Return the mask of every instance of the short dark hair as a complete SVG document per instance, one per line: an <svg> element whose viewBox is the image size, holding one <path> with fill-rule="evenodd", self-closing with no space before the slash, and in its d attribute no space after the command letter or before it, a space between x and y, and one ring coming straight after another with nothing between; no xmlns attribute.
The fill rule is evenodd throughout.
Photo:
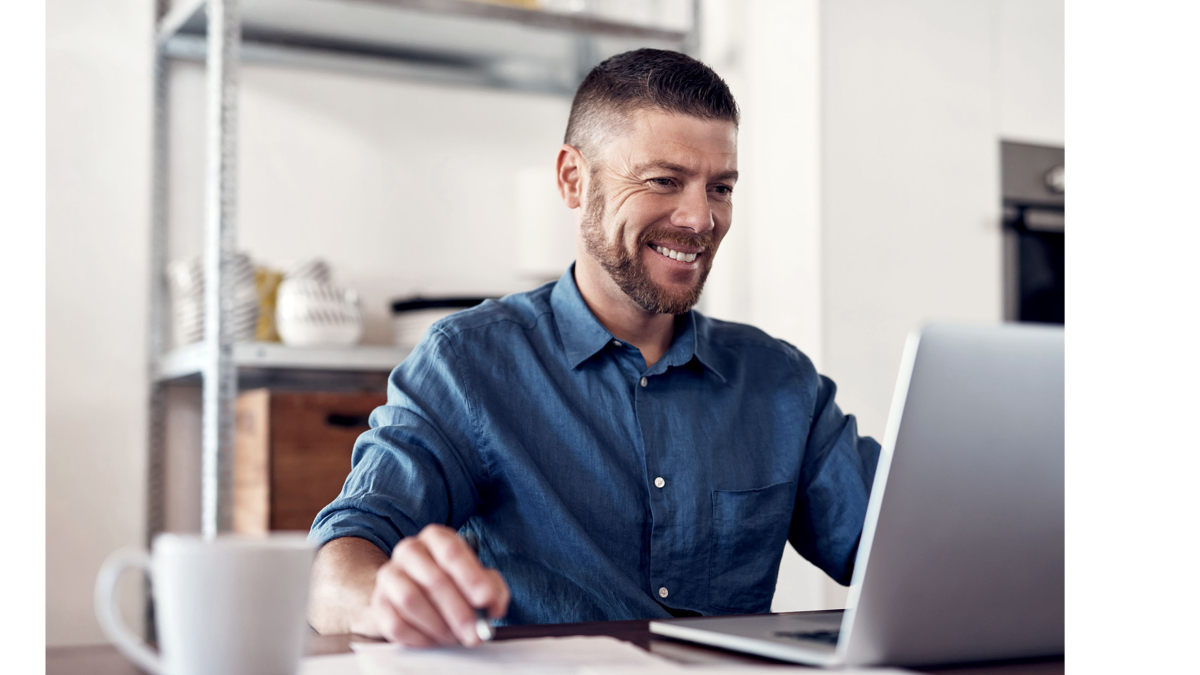
<svg viewBox="0 0 1200 675"><path fill-rule="evenodd" d="M621 123L636 110L648 110L687 115L703 119L730 121L736 126L741 118L738 107L725 81L705 64L687 55L673 51L644 48L612 56L593 68L580 85L574 97L564 141L576 147L586 155L591 151L588 141L603 126Z"/></svg>

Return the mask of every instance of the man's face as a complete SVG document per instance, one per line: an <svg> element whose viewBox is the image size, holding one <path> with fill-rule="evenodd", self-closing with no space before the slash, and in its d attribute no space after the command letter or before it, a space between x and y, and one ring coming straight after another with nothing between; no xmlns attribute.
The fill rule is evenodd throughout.
<svg viewBox="0 0 1200 675"><path fill-rule="evenodd" d="M580 236L588 254L596 260L625 295L646 312L664 314L684 314L698 301L717 249L731 223L733 186L737 178L736 127L733 123L651 111L637 111L626 128L607 137L592 159Z"/></svg>

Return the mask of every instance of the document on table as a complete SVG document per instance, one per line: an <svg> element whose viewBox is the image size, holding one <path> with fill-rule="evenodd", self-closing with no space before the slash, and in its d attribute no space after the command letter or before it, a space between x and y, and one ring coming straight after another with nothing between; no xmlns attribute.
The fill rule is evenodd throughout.
<svg viewBox="0 0 1200 675"><path fill-rule="evenodd" d="M533 675L578 675L583 668L613 668L619 672L629 668L638 667L656 672L682 670L680 665L648 653L629 643L609 637L587 637L541 638L508 640L486 643L474 648L459 647L428 649L408 649L387 643L353 643L352 647L357 654L360 672L366 675L415 675L435 672L450 675L528 674Z"/></svg>

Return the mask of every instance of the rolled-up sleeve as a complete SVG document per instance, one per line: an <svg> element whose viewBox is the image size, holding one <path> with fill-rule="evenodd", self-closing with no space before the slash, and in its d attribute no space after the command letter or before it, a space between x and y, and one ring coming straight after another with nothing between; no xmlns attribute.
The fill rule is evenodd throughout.
<svg viewBox="0 0 1200 675"><path fill-rule="evenodd" d="M435 326L389 377L387 404L374 410L370 418L371 428L356 440L351 462L352 468L338 497L316 515L308 539L319 546L333 539L349 536L370 540L388 555L401 538L414 535L426 525L436 522L457 529L476 512L485 470L479 455L467 373L450 337Z"/></svg>
<svg viewBox="0 0 1200 675"><path fill-rule="evenodd" d="M849 585L881 446L872 438L858 434L855 418L842 412L835 402L836 386L828 377L818 375L811 428L806 442L801 470L801 480L788 538L799 553L839 583Z"/></svg>

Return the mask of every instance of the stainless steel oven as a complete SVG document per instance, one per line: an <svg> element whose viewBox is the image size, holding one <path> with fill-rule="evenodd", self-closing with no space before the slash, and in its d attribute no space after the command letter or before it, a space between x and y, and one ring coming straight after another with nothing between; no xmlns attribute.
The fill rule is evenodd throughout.
<svg viewBox="0 0 1200 675"><path fill-rule="evenodd" d="M1003 199L1005 319L1011 321L1037 322L1057 324L1065 324L1065 155L1064 148L1006 141L1001 141L1001 170Z"/></svg>

